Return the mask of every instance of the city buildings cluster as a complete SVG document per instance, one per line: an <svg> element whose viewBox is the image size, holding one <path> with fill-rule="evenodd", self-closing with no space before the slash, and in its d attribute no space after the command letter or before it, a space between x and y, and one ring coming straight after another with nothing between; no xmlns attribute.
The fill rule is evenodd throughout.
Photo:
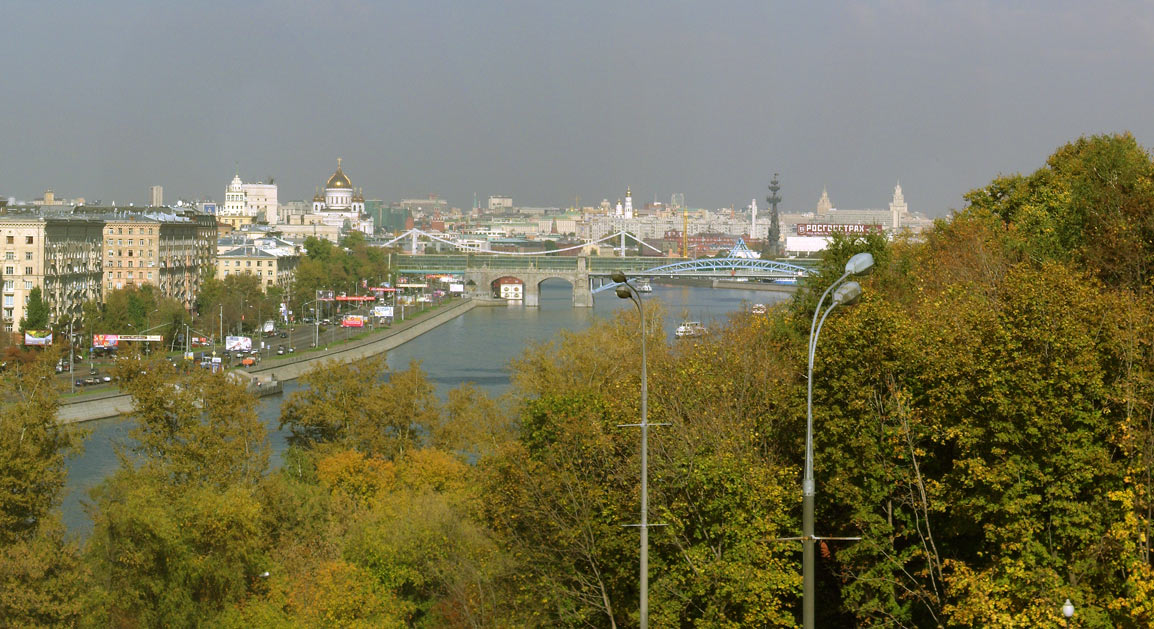
<svg viewBox="0 0 1154 629"><path fill-rule="evenodd" d="M669 202L636 203L630 187L615 203L606 198L596 205L581 206L578 198L569 208L517 206L512 195L494 194L483 205L475 198L470 211L453 207L435 195L389 202L365 198L363 188L355 187L338 158L336 169L310 200L280 201L275 180L244 183L238 170L224 189L223 203L206 200L165 205L162 186L150 186L148 206L87 204L84 198L58 199L51 189L30 203L0 198L0 280L3 286L0 322L6 332L18 328L31 289L39 287L55 322L79 316L84 301L101 299L112 290L150 285L191 309L206 276L255 275L263 288L291 285L304 241L311 236L336 242L353 231L382 243L415 228L440 235L437 240L401 239L397 247L441 251L462 247L475 251L560 251L572 255L620 254L697 257L731 249L743 242L754 251L772 251L779 255L811 255L825 247L833 231L896 233L905 230L918 232L932 222L923 214L910 212L899 183L887 209L837 210L824 189L813 211L778 211L775 178L770 208L759 214L757 200L742 208L703 209L687 207L684 193L672 193ZM613 237L623 231L635 237L627 240Z"/></svg>

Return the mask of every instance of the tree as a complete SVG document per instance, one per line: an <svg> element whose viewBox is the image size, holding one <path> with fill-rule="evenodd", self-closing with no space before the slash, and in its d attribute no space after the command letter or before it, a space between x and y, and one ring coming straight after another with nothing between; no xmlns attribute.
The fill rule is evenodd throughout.
<svg viewBox="0 0 1154 629"><path fill-rule="evenodd" d="M41 289L37 286L32 289L29 293L27 302L25 308L25 317L21 320L19 328L20 332L25 332L29 330L43 330L48 328L50 316L50 310L47 302L43 299Z"/></svg>
<svg viewBox="0 0 1154 629"><path fill-rule="evenodd" d="M76 444L74 435L56 421L57 399L53 386L52 365L57 357L49 352L35 362L11 370L17 372L0 379L0 399L6 400L0 407L0 544L10 542L35 531L56 505L66 479L65 460Z"/></svg>
<svg viewBox="0 0 1154 629"><path fill-rule="evenodd" d="M381 381L388 368L383 354L354 363L340 364L328 361L300 378L305 387L292 395L282 410L281 426L289 426L292 434L289 442L309 448L333 444L390 460L417 446L438 422L439 411L433 388L416 362L409 369L391 374L387 382Z"/></svg>

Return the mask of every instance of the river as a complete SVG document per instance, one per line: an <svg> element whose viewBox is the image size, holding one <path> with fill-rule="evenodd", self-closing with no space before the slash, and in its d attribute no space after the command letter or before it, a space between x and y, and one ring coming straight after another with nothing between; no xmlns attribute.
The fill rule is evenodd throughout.
<svg viewBox="0 0 1154 629"><path fill-rule="evenodd" d="M413 359L418 360L442 398L453 388L469 381L493 396L505 393L510 383L509 363L531 343L550 340L561 330L579 330L588 327L596 318L611 316L617 309L634 307L630 301L619 299L611 292L596 294L594 308L572 308L570 285L562 281L548 281L542 284L539 308L528 308L518 305L503 307L479 307L389 352L388 363L392 370L405 369ZM119 418L83 423L80 428L88 432L82 453L68 461L69 474L62 503L62 519L71 533L84 537L90 532L92 523L85 509L89 491L117 469L119 462L115 454L115 444L124 443L132 423ZM666 311L666 331L670 339L682 318L703 321L708 328L721 324L730 313L756 303L775 303L789 297L781 293L653 284L653 292L643 296L647 300L662 300ZM296 381L285 382L283 394L262 398L258 405L259 416L268 428L273 467L279 467L288 432L278 428L280 408L286 397L298 388Z"/></svg>

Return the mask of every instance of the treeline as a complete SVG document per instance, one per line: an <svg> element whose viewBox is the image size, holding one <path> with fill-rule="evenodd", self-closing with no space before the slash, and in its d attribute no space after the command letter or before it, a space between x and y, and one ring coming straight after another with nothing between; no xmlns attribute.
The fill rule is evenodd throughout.
<svg viewBox="0 0 1154 629"><path fill-rule="evenodd" d="M662 523L650 534L650 609L652 626L769 627L797 625L801 587L799 541L800 522L808 331L816 298L852 253L869 249L879 261L858 305L838 310L824 326L814 380L818 535L861 539L820 544L818 617L820 626L1060 627L1062 601L1072 599L1079 627L1145 627L1154 623L1149 532L1154 512L1154 312L1148 268L1154 256L1154 161L1130 136L1088 137L1061 148L1036 174L1000 178L967 196L969 207L936 225L921 242L839 238L824 259L820 279L792 302L763 316L738 315L708 340L668 345L656 306L649 322L649 421L661 424L650 434L650 522ZM54 395L31 374L4 383L17 402L4 407L0 472L0 617L13 625L298 627L624 627L637 625L637 529L639 494L638 433L639 387L638 322L631 312L529 350L513 364L513 392L499 401L463 386L441 402L418 366L386 375L384 359L314 369L281 410L292 441L279 469L269 470L267 439L251 398L221 375L169 373L164 364L123 364L126 386L136 399L135 445L122 455L120 470L93 494L94 534L81 546L63 536L55 514L70 437L53 423Z"/></svg>

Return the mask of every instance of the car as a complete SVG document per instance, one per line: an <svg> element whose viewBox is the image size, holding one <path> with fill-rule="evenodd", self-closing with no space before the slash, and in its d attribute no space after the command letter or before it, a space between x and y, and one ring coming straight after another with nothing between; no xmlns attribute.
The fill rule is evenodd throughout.
<svg viewBox="0 0 1154 629"><path fill-rule="evenodd" d="M295 351L295 347L290 346L288 349L289 354L290 353L294 353Z"/></svg>
<svg viewBox="0 0 1154 629"><path fill-rule="evenodd" d="M85 383L89 385L94 385L102 383L100 378L92 377L89 378L85 379Z"/></svg>
<svg viewBox="0 0 1154 629"><path fill-rule="evenodd" d="M110 383L112 380L111 376L107 375L101 376L101 380L105 383Z"/></svg>
<svg viewBox="0 0 1154 629"><path fill-rule="evenodd" d="M276 354L279 355L284 355L285 353L285 349L282 347L281 347L276 350Z"/></svg>
<svg viewBox="0 0 1154 629"><path fill-rule="evenodd" d="M75 386L81 387L85 386L86 382L85 380L81 379L76 379L74 385L75 383Z"/></svg>
<svg viewBox="0 0 1154 629"><path fill-rule="evenodd" d="M321 320L320 324L324 326L330 326L331 324L331 320L326 318Z"/></svg>
<svg viewBox="0 0 1154 629"><path fill-rule="evenodd" d="M94 367L89 369L89 375L93 375L91 376L97 375L97 371Z"/></svg>
<svg viewBox="0 0 1154 629"><path fill-rule="evenodd" d="M288 336L287 332L283 331L281 331L280 333L279 331L278 337L284 339L282 338L287 338Z"/></svg>

